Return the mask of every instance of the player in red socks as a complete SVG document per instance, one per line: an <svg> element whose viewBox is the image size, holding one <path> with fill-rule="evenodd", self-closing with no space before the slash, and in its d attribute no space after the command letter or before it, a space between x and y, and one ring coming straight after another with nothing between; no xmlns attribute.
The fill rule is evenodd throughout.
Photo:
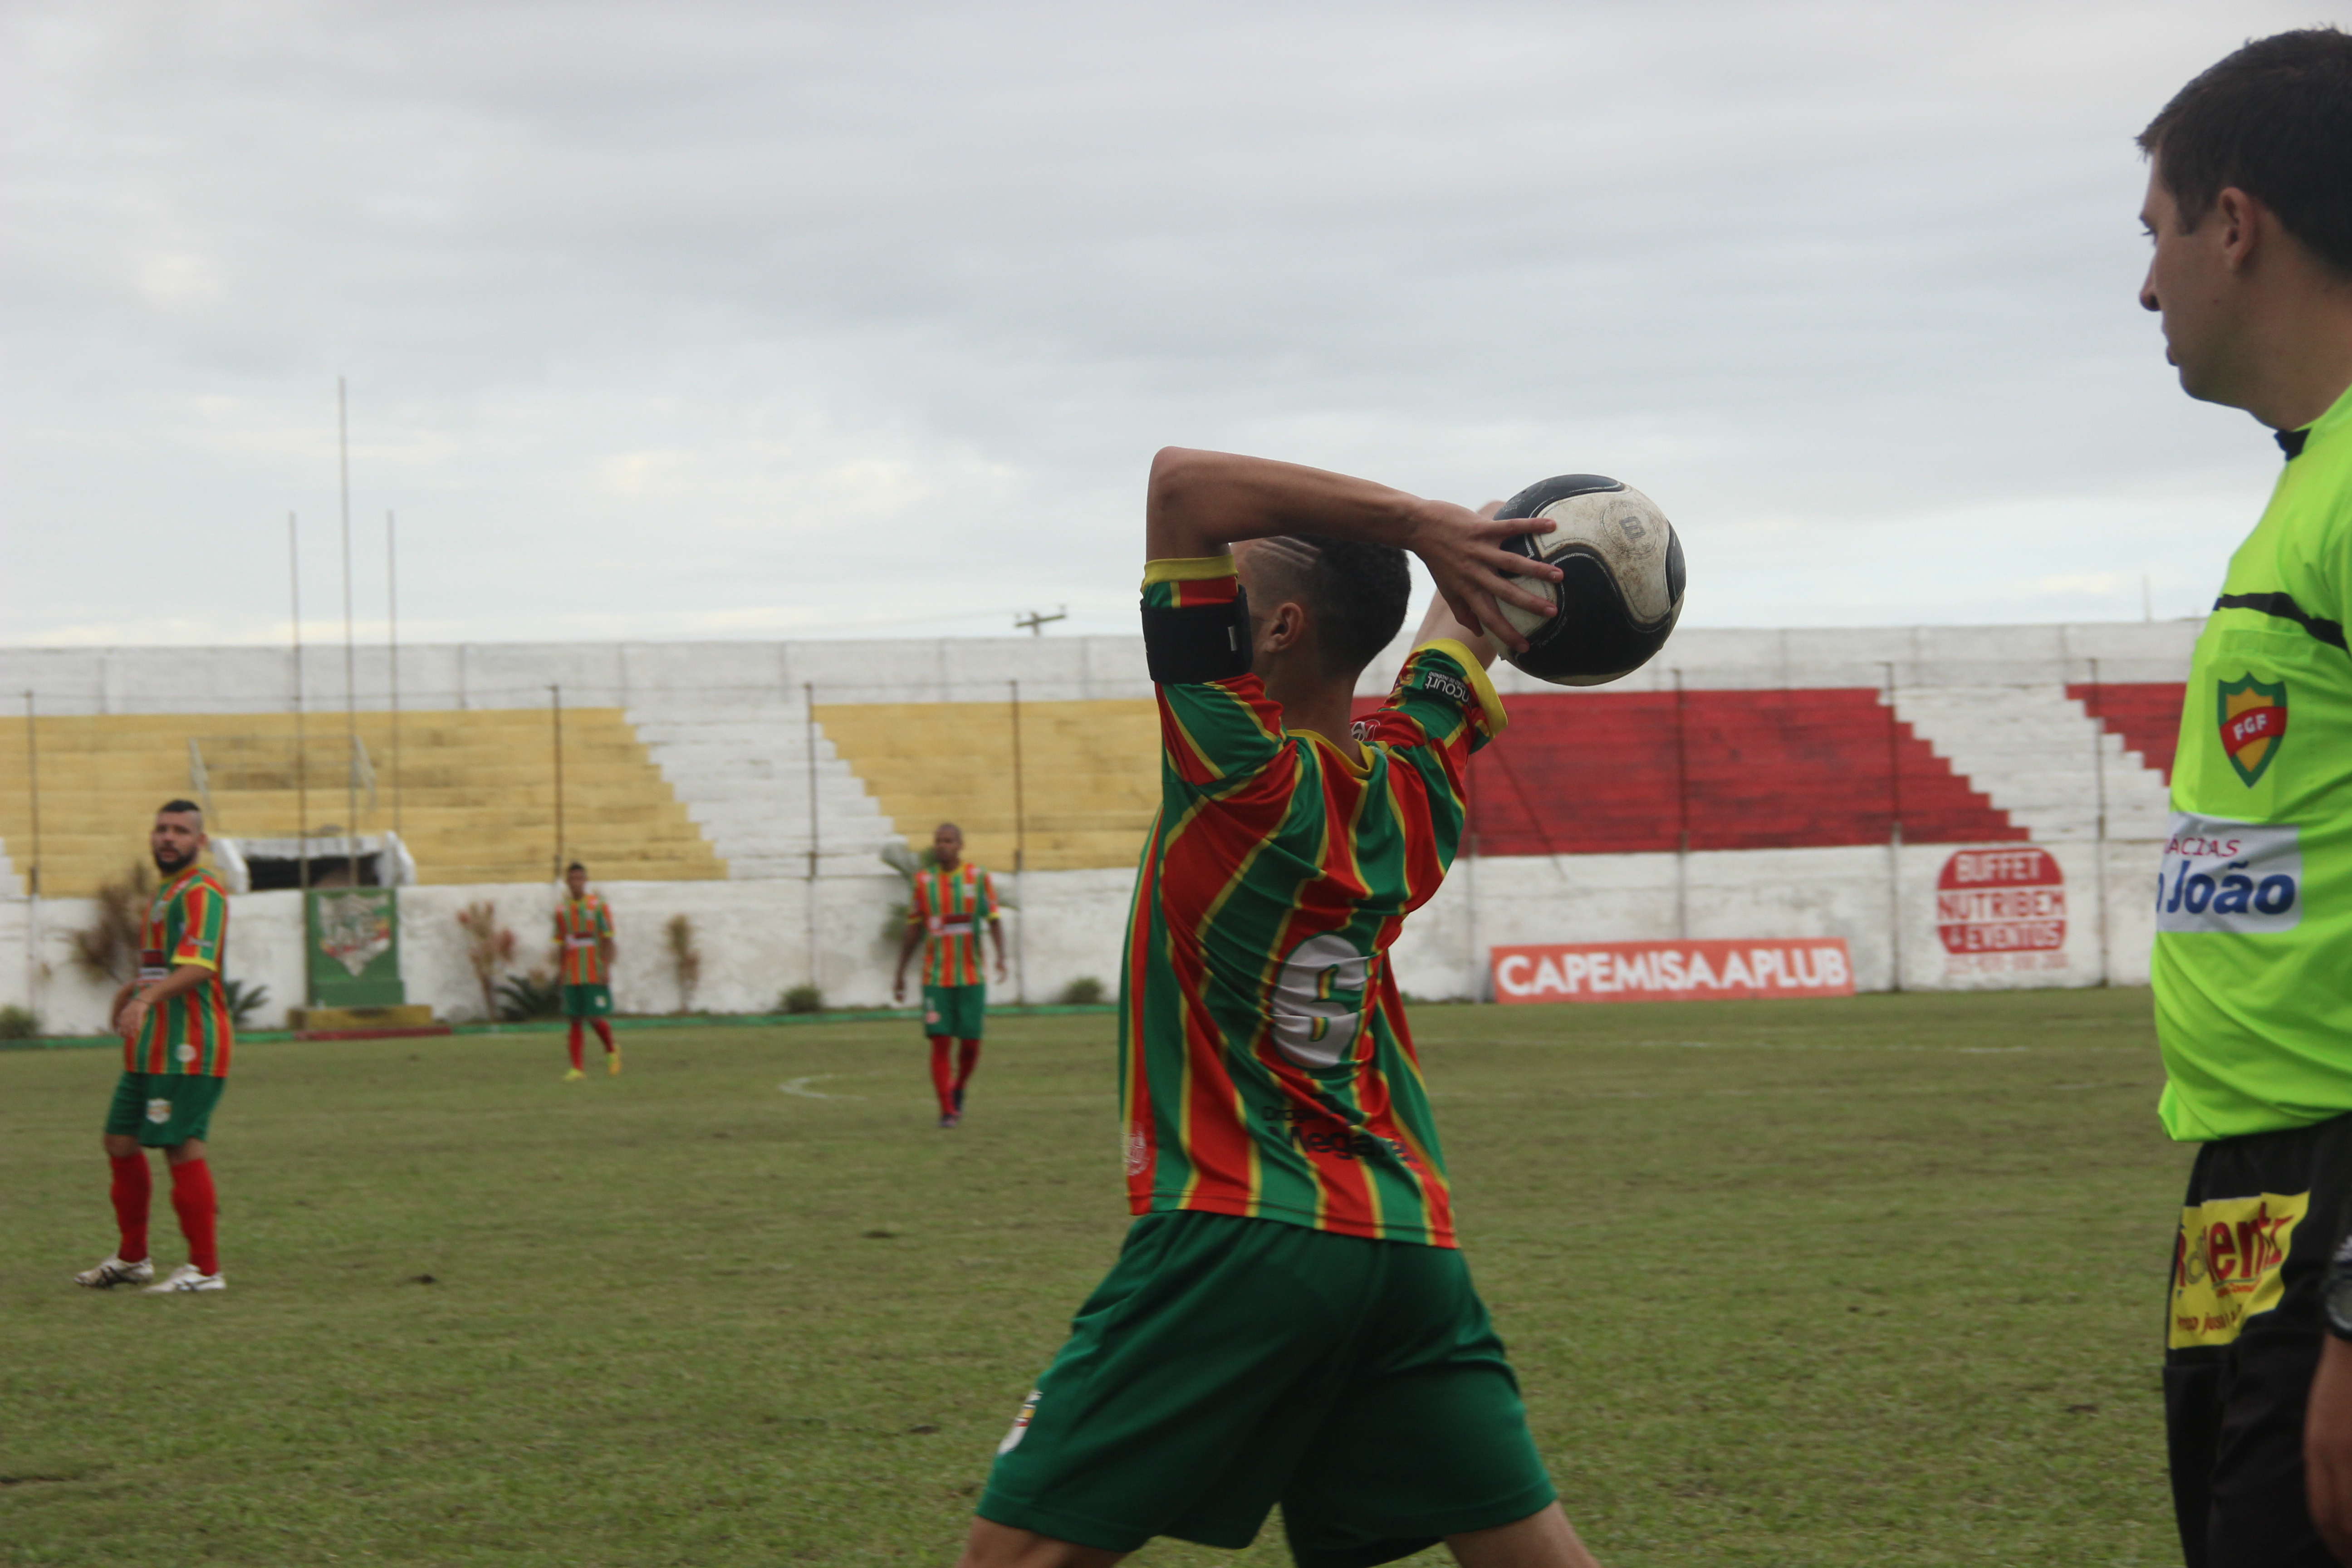
<svg viewBox="0 0 2352 1568"><path fill-rule="evenodd" d="M985 978L981 963L977 927L984 921L994 944L997 979L1006 979L1005 947L992 877L982 868L962 859L963 837L957 825L943 822L934 832L932 866L915 873L906 930L894 982L894 1000L905 1000L907 963L919 943L926 949L923 967L924 1029L930 1047L930 1071L940 1107L940 1128L959 1126L966 1091L980 1056L986 1005Z"/></svg>
<svg viewBox="0 0 2352 1568"><path fill-rule="evenodd" d="M570 1065L566 1081L583 1079L583 1020L593 1026L605 1051L608 1075L618 1076L622 1062L608 1019L613 1005L609 982L614 950L611 910L600 895L588 891L585 867L575 861L566 870L567 897L560 902L554 916L554 936L559 946L564 1013L569 1021L568 1044Z"/></svg>
<svg viewBox="0 0 2352 1568"><path fill-rule="evenodd" d="M110 1195L121 1236L115 1254L75 1277L77 1284L96 1289L148 1282L154 1276L147 1242L152 1184L145 1150L162 1148L172 1177L172 1202L191 1258L150 1294L224 1290L216 1241L217 1198L205 1154L209 1121L225 1084L232 1050L232 1028L221 973L227 914L227 889L196 861L207 842L199 806L175 798L158 810L151 834L151 853L163 881L142 923L139 975L116 992L110 1016L125 1040L125 1063L104 1126L103 1143L111 1169Z"/></svg>

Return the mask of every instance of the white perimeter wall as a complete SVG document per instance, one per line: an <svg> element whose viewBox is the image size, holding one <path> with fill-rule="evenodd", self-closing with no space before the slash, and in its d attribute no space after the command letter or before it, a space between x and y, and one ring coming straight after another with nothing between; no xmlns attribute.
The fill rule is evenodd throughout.
<svg viewBox="0 0 2352 1568"><path fill-rule="evenodd" d="M1409 995L1465 999L1487 994L1483 952L1493 945L1563 942L1836 936L1849 942L1862 990L1890 989L1898 958L1905 989L1969 989L2146 983L2158 845L2116 841L2042 845L2065 873L2066 945L2020 968L1954 963L1935 933L1935 879L1958 846L1873 847L1660 855L1486 858L1458 865L1437 897L1410 922L1394 952L1399 982ZM815 889L814 977L833 1005L887 1005L896 946L886 929L905 885L887 871L877 876L738 882L620 882L604 886L618 927L615 1002L624 1012L666 1013L681 1003L663 946L663 926L679 911L693 920L704 963L696 1007L718 1013L772 1012L782 990L812 978L810 889ZM1007 922L1008 942L1025 951L1026 996L1050 1002L1071 979L1091 975L1113 990L1132 872L1120 869L1031 874ZM457 1022L485 1016L455 915L474 900L490 900L530 962L540 962L556 893L551 885L404 888L401 897L403 956L409 997ZM93 919L88 900L0 902L0 1004L32 1004L52 1033L99 1033L109 986L84 978L69 962L69 931ZM297 894L266 891L232 900L229 973L269 990L266 1026L279 1026L302 988Z"/></svg>

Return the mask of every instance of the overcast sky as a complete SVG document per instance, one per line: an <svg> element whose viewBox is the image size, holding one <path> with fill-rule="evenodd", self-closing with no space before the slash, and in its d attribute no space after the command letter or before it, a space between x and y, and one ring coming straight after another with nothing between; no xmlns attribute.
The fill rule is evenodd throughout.
<svg viewBox="0 0 2352 1568"><path fill-rule="evenodd" d="M0 643L267 642L286 635L285 516L299 514L308 623L339 616L335 378L350 378L352 502L362 635L383 623L384 512L399 513L404 638L488 640L1009 633L1015 612L1068 606L1060 632L1133 630L1142 478L1158 445L1213 446L1324 465L1475 504L1554 472L1597 469L1644 488L1683 531L1692 576L1685 624L1760 626L2116 619L2196 613L2268 491L2278 454L2248 417L2184 399L2134 295L2145 265L2136 132L2184 79L2249 37L2315 19L2276 4L1496 3L875 4L9 0L0 20Z"/></svg>

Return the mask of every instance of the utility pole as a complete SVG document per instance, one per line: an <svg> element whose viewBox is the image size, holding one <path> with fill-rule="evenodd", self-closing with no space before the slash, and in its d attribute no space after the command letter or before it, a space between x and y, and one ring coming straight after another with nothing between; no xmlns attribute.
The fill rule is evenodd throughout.
<svg viewBox="0 0 2352 1568"><path fill-rule="evenodd" d="M1018 679L1009 681L1015 830L1014 882L1016 895L1015 958L1016 1001L1026 1005L1025 969L1026 891L1025 885L1025 808L1021 729L1021 710Z"/></svg>
<svg viewBox="0 0 2352 1568"><path fill-rule="evenodd" d="M1066 605L1059 608L1056 614L1047 615L1034 610L1024 617L1016 617L1013 623L1015 627L1031 630L1033 637L1041 637L1045 626L1068 618Z"/></svg>
<svg viewBox="0 0 2352 1568"><path fill-rule="evenodd" d="M344 827L347 886L359 886L356 795L360 745L356 731L355 683L355 653L346 400L344 378L338 376L338 418L342 584L344 620L344 666L346 695L346 758L347 809Z"/></svg>
<svg viewBox="0 0 2352 1568"><path fill-rule="evenodd" d="M37 1016L39 1010L39 908L41 889L41 830L37 763L37 735L35 692L28 689L24 694L26 720L27 784L31 830L30 858L26 876L27 903L26 995L27 1007Z"/></svg>
<svg viewBox="0 0 2352 1568"><path fill-rule="evenodd" d="M2110 949L2107 875L2108 812L2105 784L2104 755L2105 724L2103 715L2104 703L2098 658L2088 660L2091 689L2090 714L2093 733L2096 814L2095 834L2095 891L2100 948L2100 985L2110 984Z"/></svg>
<svg viewBox="0 0 2352 1568"><path fill-rule="evenodd" d="M804 914L808 984L814 987L819 985L816 902L820 842L820 819L816 722L814 716L814 683L803 683L804 712L804 745L809 821L809 840Z"/></svg>
<svg viewBox="0 0 2352 1568"><path fill-rule="evenodd" d="M385 538L387 568L388 658L394 837L400 840L404 831L398 659L395 517L390 509L386 514ZM396 881L398 875L396 865L386 866Z"/></svg>
<svg viewBox="0 0 2352 1568"><path fill-rule="evenodd" d="M561 689L559 684L550 684L552 727L552 774L554 793L554 847L553 875L558 883L563 879L565 869L565 845Z"/></svg>
<svg viewBox="0 0 2352 1568"><path fill-rule="evenodd" d="M295 726L295 774L298 801L298 881L307 921L310 880L308 848L306 710L299 586L299 542L296 514L289 512L289 542L293 667L293 698Z"/></svg>
<svg viewBox="0 0 2352 1568"><path fill-rule="evenodd" d="M1888 843L1891 964L1891 990L1900 993L1904 988L1901 882L1902 805L1900 791L1900 728L1895 705L1895 675L1893 662L1885 662L1888 737L1890 831Z"/></svg>
<svg viewBox="0 0 2352 1568"><path fill-rule="evenodd" d="M1690 844L1685 686L1683 671L1678 668L1673 669L1674 687L1677 795L1676 908L1678 941L1689 941L1687 883Z"/></svg>

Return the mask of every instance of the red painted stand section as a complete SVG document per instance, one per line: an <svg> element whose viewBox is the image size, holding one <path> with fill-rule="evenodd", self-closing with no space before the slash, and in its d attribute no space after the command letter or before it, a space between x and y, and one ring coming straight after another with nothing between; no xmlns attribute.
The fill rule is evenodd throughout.
<svg viewBox="0 0 2352 1568"><path fill-rule="evenodd" d="M1512 725L1472 766L1473 824L1484 856L1674 851L1686 815L1691 848L1709 850L1884 844L1899 798L1904 839L1915 843L2017 841L2029 837L1889 711L1874 688L1695 691L1681 696L1681 723L1686 790L1678 790L1676 694L1653 692L1507 697Z"/></svg>
<svg viewBox="0 0 2352 1568"><path fill-rule="evenodd" d="M2183 682L2158 683L2112 683L2068 685L2067 697L2084 703L2087 711L2109 731L2122 737L2127 749L2139 756L2145 765L2158 769L2169 785L2186 689Z"/></svg>

